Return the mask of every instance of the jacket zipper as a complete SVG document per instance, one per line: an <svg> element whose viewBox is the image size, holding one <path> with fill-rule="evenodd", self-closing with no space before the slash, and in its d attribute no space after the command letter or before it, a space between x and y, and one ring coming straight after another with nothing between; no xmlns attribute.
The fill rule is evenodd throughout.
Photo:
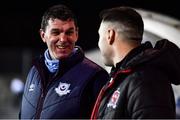
<svg viewBox="0 0 180 120"><path fill-rule="evenodd" d="M46 94L42 89L41 92L41 96L40 94L39 100L36 111L35 118L35 119L39 119L41 114L44 102L44 101Z"/></svg>
<svg viewBox="0 0 180 120"><path fill-rule="evenodd" d="M44 101L49 87L55 80L56 82L56 75L51 79L53 80L49 80L51 81L47 84L46 89L46 90L45 92L43 88L41 88L41 94L39 98L39 100L36 111L35 118L36 119L40 119L41 114L43 107Z"/></svg>
<svg viewBox="0 0 180 120"><path fill-rule="evenodd" d="M97 118L98 116L98 112L100 105L101 102L104 96L106 91L108 90L106 89L111 89L115 82L115 78L116 79L118 75L124 73L122 74L127 74L133 71L130 69L125 69L127 70L122 70L118 71L108 83L108 84L103 87L100 92L97 99L92 112L90 120L95 120L99 118Z"/></svg>
<svg viewBox="0 0 180 120"><path fill-rule="evenodd" d="M101 101L104 95L107 90L107 89L111 88L114 83L114 81L112 77L110 81L110 82L102 88L99 94L95 104L92 112L90 120L91 119L92 120L96 120L98 116L97 116L100 104Z"/></svg>

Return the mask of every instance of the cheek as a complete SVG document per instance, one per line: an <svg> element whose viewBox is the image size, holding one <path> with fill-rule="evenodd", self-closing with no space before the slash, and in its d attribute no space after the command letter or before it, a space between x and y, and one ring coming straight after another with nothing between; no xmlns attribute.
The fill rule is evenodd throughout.
<svg viewBox="0 0 180 120"><path fill-rule="evenodd" d="M98 46L100 49L100 39L98 42Z"/></svg>
<svg viewBox="0 0 180 120"><path fill-rule="evenodd" d="M74 42L73 43L77 42L78 38L78 34L74 33L73 35L69 36L67 36L67 40L70 42Z"/></svg>
<svg viewBox="0 0 180 120"><path fill-rule="evenodd" d="M47 47L51 50L53 51L55 48L55 44L56 42L52 40L48 40L47 42L46 40Z"/></svg>
<svg viewBox="0 0 180 120"><path fill-rule="evenodd" d="M72 39L72 40L75 44L76 41L77 43L78 37L76 34Z"/></svg>
<svg viewBox="0 0 180 120"><path fill-rule="evenodd" d="M77 38L76 37L73 41L75 44L77 42Z"/></svg>
<svg viewBox="0 0 180 120"><path fill-rule="evenodd" d="M102 37L99 37L98 45L100 49L101 48L103 44L103 40Z"/></svg>
<svg viewBox="0 0 180 120"><path fill-rule="evenodd" d="M105 38L101 38L99 41L99 46L104 49L105 49L107 45L106 40Z"/></svg>
<svg viewBox="0 0 180 120"><path fill-rule="evenodd" d="M57 41L58 43L59 37L57 36L51 36L47 38L46 42L49 44L55 44Z"/></svg>
<svg viewBox="0 0 180 120"><path fill-rule="evenodd" d="M52 41L48 40L49 41L46 41L47 46L50 46L48 47L52 46Z"/></svg>

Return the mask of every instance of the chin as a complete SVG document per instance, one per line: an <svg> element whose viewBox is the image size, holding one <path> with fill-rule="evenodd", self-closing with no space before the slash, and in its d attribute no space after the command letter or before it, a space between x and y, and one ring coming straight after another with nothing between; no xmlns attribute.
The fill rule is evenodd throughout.
<svg viewBox="0 0 180 120"><path fill-rule="evenodd" d="M61 56L57 58L59 59L59 60L68 58L68 56Z"/></svg>
<svg viewBox="0 0 180 120"><path fill-rule="evenodd" d="M108 62L104 60L103 59L103 63L107 66L110 66Z"/></svg>
<svg viewBox="0 0 180 120"><path fill-rule="evenodd" d="M106 66L110 67L114 66L113 65L109 63L105 63Z"/></svg>
<svg viewBox="0 0 180 120"><path fill-rule="evenodd" d="M69 57L71 53L72 52L66 51L62 51L57 53L56 54L56 58L59 59L64 59Z"/></svg>
<svg viewBox="0 0 180 120"><path fill-rule="evenodd" d="M111 66L109 67L113 66L113 63L106 59L103 59L103 61L106 66Z"/></svg>
<svg viewBox="0 0 180 120"><path fill-rule="evenodd" d="M63 55L57 56L58 59L65 59L69 57L71 55L69 54L65 54Z"/></svg>

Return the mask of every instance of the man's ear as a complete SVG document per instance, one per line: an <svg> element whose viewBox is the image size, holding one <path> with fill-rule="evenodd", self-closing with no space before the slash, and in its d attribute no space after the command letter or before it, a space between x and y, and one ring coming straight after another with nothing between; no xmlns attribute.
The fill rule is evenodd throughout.
<svg viewBox="0 0 180 120"><path fill-rule="evenodd" d="M40 34L40 36L43 42L45 43L46 41L45 37L45 33L41 28L39 32Z"/></svg>
<svg viewBox="0 0 180 120"><path fill-rule="evenodd" d="M108 32L108 40L110 45L112 45L114 43L115 39L115 31L113 29L109 29Z"/></svg>

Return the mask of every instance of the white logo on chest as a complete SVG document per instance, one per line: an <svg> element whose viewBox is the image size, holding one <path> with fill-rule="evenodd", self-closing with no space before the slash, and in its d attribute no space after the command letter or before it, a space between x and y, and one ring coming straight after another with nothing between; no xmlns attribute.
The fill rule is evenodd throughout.
<svg viewBox="0 0 180 120"><path fill-rule="evenodd" d="M60 82L58 87L56 88L55 89L56 93L60 96L66 95L66 94L70 93L69 86L70 88L70 84Z"/></svg>
<svg viewBox="0 0 180 120"><path fill-rule="evenodd" d="M35 84L31 84L29 87L29 92L34 91L35 87Z"/></svg>
<svg viewBox="0 0 180 120"><path fill-rule="evenodd" d="M108 102L107 107L112 107L114 110L116 108L118 100L119 100L120 93L117 89L113 94L111 98L110 99L109 104Z"/></svg>

